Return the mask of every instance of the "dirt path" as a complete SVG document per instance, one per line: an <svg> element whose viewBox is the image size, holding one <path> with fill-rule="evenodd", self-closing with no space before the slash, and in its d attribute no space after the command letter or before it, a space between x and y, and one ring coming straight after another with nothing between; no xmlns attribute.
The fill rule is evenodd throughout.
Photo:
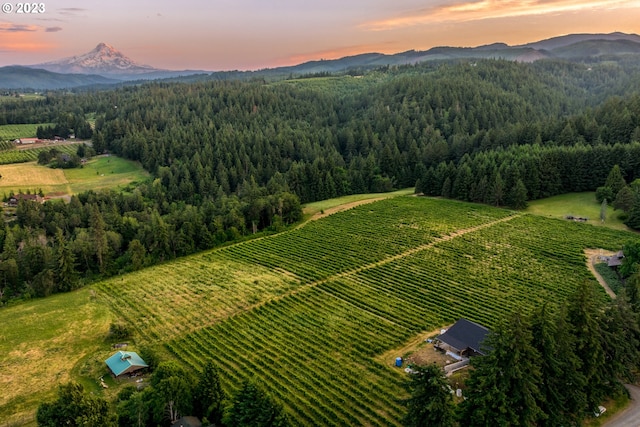
<svg viewBox="0 0 640 427"><path fill-rule="evenodd" d="M595 268L597 261L600 256L610 256L614 255L614 252L610 252L599 249L586 249L584 252L587 257L587 266L590 271L598 281L605 290L608 295L613 299L615 299L616 295Z"/></svg>

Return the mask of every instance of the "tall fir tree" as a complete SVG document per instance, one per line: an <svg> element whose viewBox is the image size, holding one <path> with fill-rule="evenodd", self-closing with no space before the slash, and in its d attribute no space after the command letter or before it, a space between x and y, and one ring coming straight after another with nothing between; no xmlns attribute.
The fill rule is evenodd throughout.
<svg viewBox="0 0 640 427"><path fill-rule="evenodd" d="M539 405L542 399L539 387L541 383L540 356L538 352L532 345L531 330L524 317L519 313L515 313L508 319L502 322L486 339L484 345L489 351L487 355L471 359L473 368L467 383L467 398L460 405L461 424L470 427L518 426L529 427L537 426L545 419L545 415Z"/></svg>
<svg viewBox="0 0 640 427"><path fill-rule="evenodd" d="M581 362L581 370L588 385L585 388L587 410L594 410L601 402L608 390L607 385L609 379L605 376L605 354L602 346L603 337L600 320L602 303L596 299L596 295L591 282L583 282L569 300L567 311L567 318L575 338L575 351Z"/></svg>
<svg viewBox="0 0 640 427"><path fill-rule="evenodd" d="M404 402L408 408L407 413L403 420L403 425L410 427L450 427L455 425L453 400L443 370L435 364L431 364L423 367L417 367L411 376L407 386L411 396Z"/></svg>
<svg viewBox="0 0 640 427"><path fill-rule="evenodd" d="M218 372L214 364L208 360L201 374L197 385L194 391L194 408L196 415L201 418L205 418L211 423L215 425L221 425L223 414L224 404L226 397L221 385Z"/></svg>

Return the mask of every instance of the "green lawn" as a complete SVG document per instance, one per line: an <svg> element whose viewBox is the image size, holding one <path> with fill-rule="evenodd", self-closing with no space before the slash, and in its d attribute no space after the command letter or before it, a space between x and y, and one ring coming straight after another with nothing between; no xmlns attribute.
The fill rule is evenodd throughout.
<svg viewBox="0 0 640 427"><path fill-rule="evenodd" d="M569 215L576 217L585 217L589 219L587 223L594 225L607 227L620 230L629 230L618 217L621 211L615 211L609 205L606 218L604 222L600 222L600 204L596 201L594 192L584 192L582 193L575 193L565 194L548 198L529 202L529 207L524 211L532 214L555 218L562 219Z"/></svg>
<svg viewBox="0 0 640 427"><path fill-rule="evenodd" d="M113 156L100 156L89 161L83 168L69 169L65 170L65 175L69 181L69 185L73 193L78 193L92 189L96 189L120 187L127 185L133 182L138 182L144 180L150 175L141 167L139 163Z"/></svg>

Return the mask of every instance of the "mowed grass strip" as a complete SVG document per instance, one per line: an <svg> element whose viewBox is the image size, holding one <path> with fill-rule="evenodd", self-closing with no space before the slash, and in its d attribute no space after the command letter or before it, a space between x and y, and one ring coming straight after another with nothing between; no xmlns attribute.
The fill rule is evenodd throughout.
<svg viewBox="0 0 640 427"><path fill-rule="evenodd" d="M41 402L53 399L57 386L70 380L72 369L85 357L104 347L112 316L107 306L97 300L92 300L89 289L83 289L78 291L54 296L0 309L0 355L0 412L2 421L8 425L34 424L35 409Z"/></svg>

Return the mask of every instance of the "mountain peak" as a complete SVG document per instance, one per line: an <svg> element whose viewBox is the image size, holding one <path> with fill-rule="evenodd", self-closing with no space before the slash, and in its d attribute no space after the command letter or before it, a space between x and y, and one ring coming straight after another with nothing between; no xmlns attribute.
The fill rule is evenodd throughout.
<svg viewBox="0 0 640 427"><path fill-rule="evenodd" d="M102 42L100 42L96 47L94 50L95 51L102 51L117 52L117 50L112 46L106 43Z"/></svg>
<svg viewBox="0 0 640 427"><path fill-rule="evenodd" d="M50 71L61 73L75 73L108 75L127 74L138 74L158 71L155 68L145 65L140 64L129 58L112 46L101 41L94 49L89 52L84 54L33 66Z"/></svg>

